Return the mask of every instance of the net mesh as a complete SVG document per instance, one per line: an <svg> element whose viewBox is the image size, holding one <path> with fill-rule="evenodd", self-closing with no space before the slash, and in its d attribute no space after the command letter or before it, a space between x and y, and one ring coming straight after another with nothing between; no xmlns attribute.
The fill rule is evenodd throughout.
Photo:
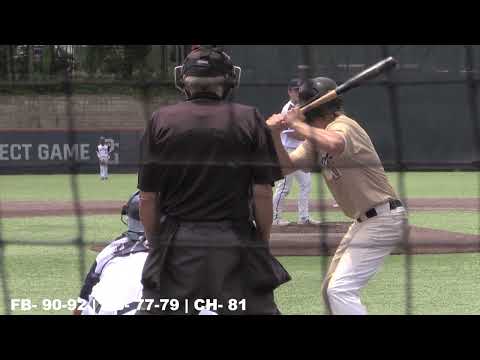
<svg viewBox="0 0 480 360"><path fill-rule="evenodd" d="M401 57L404 74L390 73L363 86L381 88L385 95L388 122L383 126L389 127L392 135L392 160L388 168L398 173L396 186L400 199L408 206L405 174L412 164L411 156L408 160L404 147L412 142L403 126L406 112L401 110L409 105L404 98L403 88L422 88L429 89L456 86L463 87L466 95L464 107L468 107L469 127L463 129L466 142L470 136L473 144L472 157L459 165L476 170L479 164L480 144L480 125L478 117L478 78L476 66L478 48L470 45L458 46L456 50L461 56L447 64L443 63L437 48L430 46L418 46L414 49L408 46L378 45L376 50L372 45L364 51L373 51L383 58L390 56ZM141 66L136 80L76 79L71 76L79 66L76 62L74 49L64 48L68 55L62 78L50 79L34 79L35 57L35 46L24 47L26 64L16 64L13 56L14 46L3 46L0 61L0 72L3 72L1 86L14 96L21 97L21 89L46 87L46 93L61 91L65 99L66 141L71 148L79 142L73 100L76 90L90 86L121 90L127 93L140 89L141 116L147 123L155 107L154 98L162 95L162 89L172 89L174 84L167 74L171 72L173 65L180 64L189 48L182 45L162 47L160 51L160 75L143 74ZM86 239L86 225L78 177L83 168L77 157L72 156L68 161L68 173L76 232L75 238L52 242L35 239L22 240L5 236L5 204L0 203L0 279L4 314L12 314L11 300L17 296L11 292L11 277L15 271L15 266L7 267L9 245L34 246L73 246L77 252L79 290L86 274L88 243ZM351 73L359 72L365 65L352 63L348 54L348 46L338 46L333 50L332 46L323 52L332 51L320 65L316 54L321 46L313 45L301 45L297 60L302 78L309 78L322 72L345 79L345 68ZM405 314L415 314L413 294L413 253L408 230L403 237L405 284ZM258 89L285 91L286 85L283 80L259 81L247 75L242 84L243 92L253 94ZM331 253L326 231L320 231L317 245L321 254ZM451 169L456 161L436 159L429 164L424 162L421 166ZM318 209L321 223L327 223L328 204L320 200ZM319 256L322 278L326 277L330 258L326 256ZM318 197L323 200L328 191L323 182L319 180ZM26 76L19 76L21 66L28 70ZM476 207L479 212L480 187L478 187ZM336 55L345 60L343 65L335 61ZM13 192L16 190L1 188L0 192ZM311 290L322 296L320 288ZM44 289L44 293L47 298L49 289ZM0 197L0 201L6 203L5 197ZM480 228L480 220L475 228ZM127 165L136 165L134 161ZM477 181L480 186L480 174ZM280 45L278 52L283 52ZM452 62L457 67L451 68ZM439 78L438 74L446 75Z"/></svg>

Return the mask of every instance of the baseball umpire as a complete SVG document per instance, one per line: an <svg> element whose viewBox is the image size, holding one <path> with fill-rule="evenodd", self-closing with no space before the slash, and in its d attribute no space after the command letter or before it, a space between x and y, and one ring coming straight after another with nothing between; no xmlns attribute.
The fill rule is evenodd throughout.
<svg viewBox="0 0 480 360"><path fill-rule="evenodd" d="M144 236L144 229L140 221L139 210L139 192L135 192L130 198L122 210L122 217L127 216L128 231L123 234L111 243L99 253L86 278L79 297L79 307L75 314L90 315L134 315L139 305L142 294L141 273L148 254L148 244Z"/></svg>
<svg viewBox="0 0 480 360"><path fill-rule="evenodd" d="M239 85L241 69L234 66L229 56L216 46L197 46L186 58L183 65L175 70L177 87L183 91L187 98L185 102L162 108L155 113L147 126L141 145L141 162L138 187L141 192L140 213L151 248L143 273L143 299L153 305L143 307L139 314L196 314L199 310L192 306L197 299L209 299L218 303L220 307L205 309L224 314L279 314L273 295L274 289L290 279L288 274L270 253L268 244L272 222L272 189L274 182L282 177L271 135L264 119L255 108L227 101L233 89ZM157 308L158 299L173 299L183 305L180 309L167 307ZM245 300L246 306L232 307L226 305L231 301L235 302Z"/></svg>
<svg viewBox="0 0 480 360"><path fill-rule="evenodd" d="M380 268L386 256L390 254L406 234L408 228L406 211L388 180L378 155L366 131L354 120L346 116L343 110L343 99L337 99L303 114L297 107L285 115L273 115L267 122L272 131L276 148L284 171L288 172L295 168L311 168L320 165L327 184L338 205L348 217L353 218L354 222L340 244L332 260L323 288L324 299L332 314L359 315L368 313L360 298L360 291ZM336 88L336 83L331 79L320 77L303 82L299 93L300 103L304 104ZM307 138L305 142L292 153L288 154L281 145L280 132L288 126Z"/></svg>

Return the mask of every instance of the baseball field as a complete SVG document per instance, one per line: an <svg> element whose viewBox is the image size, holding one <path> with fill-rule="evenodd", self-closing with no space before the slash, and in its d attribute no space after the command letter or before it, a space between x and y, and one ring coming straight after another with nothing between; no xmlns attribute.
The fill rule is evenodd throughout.
<svg viewBox="0 0 480 360"><path fill-rule="evenodd" d="M85 273L90 267L97 253L92 249L104 245L126 230L120 219L120 207L136 189L136 174L113 174L107 182L101 182L97 175L79 175L73 183L68 175L36 175L0 176L0 237L4 241L3 254L4 277L0 289L0 314L6 313L5 296L11 299L30 299L32 303L39 304L45 299L66 301L77 298ZM479 200L480 179L477 172L412 172L403 175L404 197L409 208L411 231L410 239L412 254L407 256L401 249L387 259L384 266L364 291L363 298L370 314L406 314L407 298L411 299L410 313L415 314L480 314L480 233ZM332 206L330 196L319 176L315 175L311 203L311 216L333 226L317 229L292 227L288 229L275 228L272 237L272 250L292 276L292 281L277 290L276 299L283 314L324 314L325 310L319 293L324 272L329 260L329 255L341 237L348 219ZM296 221L296 184L288 205L287 219ZM47 311L40 309L24 311L17 309L12 314L69 314L69 310ZM389 173L392 184L400 191L400 174ZM72 188L75 182L78 189L79 207L74 206ZM85 242L83 264L80 249L75 243L79 238ZM328 241L329 251L322 251L319 239Z"/></svg>

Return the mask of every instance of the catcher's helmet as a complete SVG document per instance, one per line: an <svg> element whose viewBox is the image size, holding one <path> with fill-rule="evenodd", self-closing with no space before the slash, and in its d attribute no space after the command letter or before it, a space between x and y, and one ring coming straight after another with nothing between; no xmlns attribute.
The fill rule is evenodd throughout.
<svg viewBox="0 0 480 360"><path fill-rule="evenodd" d="M121 218L122 222L128 226L128 237L135 240L139 240L139 237L144 235L144 228L140 220L140 212L139 208L140 198L140 192L138 191L129 198L127 203L122 208L121 214ZM122 217L127 216L127 221L126 223Z"/></svg>
<svg viewBox="0 0 480 360"><path fill-rule="evenodd" d="M176 87L183 92L185 92L184 78L188 76L203 77L214 77L221 76L225 77L224 88L225 86L224 97L226 97L231 89L236 88L240 85L241 72L241 68L233 65L230 56L225 53L222 49L213 45L196 45L184 61L183 65L175 68L174 76Z"/></svg>
<svg viewBox="0 0 480 360"><path fill-rule="evenodd" d="M322 77L316 77L318 78L309 79L302 83L299 90L299 97L300 105L303 106L337 88L337 84L333 79ZM311 110L305 114L307 120L311 120L316 117L326 115L342 109L343 102L341 98L338 98Z"/></svg>

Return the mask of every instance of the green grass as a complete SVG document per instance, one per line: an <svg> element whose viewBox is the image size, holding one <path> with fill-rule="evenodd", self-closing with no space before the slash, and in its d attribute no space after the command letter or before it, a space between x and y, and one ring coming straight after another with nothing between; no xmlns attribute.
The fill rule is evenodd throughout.
<svg viewBox="0 0 480 360"><path fill-rule="evenodd" d="M410 198L474 198L479 197L480 191L480 178L479 173L475 172L412 172L404 174L404 178L405 194ZM318 174L312 175L312 188L311 199L326 198L330 200L331 196L328 189L324 183L323 178ZM388 173L387 175L391 184L400 195L399 181L400 177L398 173ZM298 195L298 184L295 180L289 198L296 198Z"/></svg>
<svg viewBox="0 0 480 360"><path fill-rule="evenodd" d="M80 273L79 251L76 247L70 246L66 247L22 246L11 245L6 247L5 256L5 261L8 290L12 299L30 299L33 304L41 305L43 299L61 299L65 304L68 299L77 299L83 277ZM25 312L18 310L11 313L25 315L36 314L47 314L54 315L72 313L67 310L46 312L40 308L35 310ZM96 255L93 251L86 250L85 269L89 269ZM0 314L6 314L4 304L1 298Z"/></svg>
<svg viewBox="0 0 480 360"><path fill-rule="evenodd" d="M73 217L33 217L31 218L11 218L2 220L2 236L4 241L35 241L64 242L78 238L79 234L77 218ZM88 216L83 218L83 227L85 231L83 238L86 243L103 243L108 242L126 230L126 226L121 223L120 216L104 215Z"/></svg>
<svg viewBox="0 0 480 360"><path fill-rule="evenodd" d="M477 277L480 272L480 259L477 254L454 254L450 255L421 255L413 257L412 278L413 314L480 314L480 282ZM5 250L5 262L9 290L11 298L27 298L38 304L44 299L75 299L78 295L84 274L79 273L79 250L73 246L46 246L6 245ZM320 294L320 287L322 279L322 265L329 260L325 257L281 257L282 261L294 279L279 289L275 295L283 314L323 314L324 310ZM362 295L371 314L405 314L405 256L391 256L386 261L385 267L369 284ZM42 175L36 176L0 176L0 201L68 201L72 198L69 176L57 175L50 176ZM410 173L405 175L408 197L447 197L451 198L478 197L478 177L476 173L447 172L443 173ZM8 241L49 241L56 242L72 240L78 237L77 220L72 217L30 218L2 219L2 238ZM82 175L78 177L81 200L116 200L125 201L136 188L137 179L135 174L112 175L108 183L101 183L96 175ZM474 212L415 212L410 214L411 225L475 234L480 234L478 214ZM84 216L85 239L87 243L107 243L126 229L117 215L105 216ZM339 212L326 212L326 221L349 221ZM84 266L87 271L97 254L87 250ZM313 197L318 197L318 175L314 175ZM396 174L389 174L393 185L397 185ZM296 214L290 212L287 217L295 221ZM0 297L0 313L6 312ZM45 314L38 309L27 314ZM69 314L65 310L48 314ZM320 214L313 212L312 217L320 219ZM296 189L290 197L296 197ZM25 314L17 310L14 314Z"/></svg>
<svg viewBox="0 0 480 360"><path fill-rule="evenodd" d="M480 235L480 215L478 212L468 211L440 211L436 212L412 212L410 215L410 223L416 226L441 230L464 233L474 235Z"/></svg>
<svg viewBox="0 0 480 360"><path fill-rule="evenodd" d="M435 197L458 198L479 197L479 173L471 172L443 172L419 173L413 172L405 174L405 188L409 198L424 197L431 198ZM66 175L18 175L14 176L2 175L0 179L0 201L68 201L72 199L70 176ZM136 174L112 174L108 182L101 182L97 175L81 175L77 176L81 200L123 200L136 190L137 178ZM319 174L313 175L312 194L313 200L320 197L319 185L323 183ZM388 173L393 186L398 189L398 173ZM296 198L298 193L298 186L295 181L290 198ZM323 197L331 198L327 188L323 185Z"/></svg>
<svg viewBox="0 0 480 360"><path fill-rule="evenodd" d="M414 257L412 273L413 282L414 314L471 314L480 313L480 283L477 278L480 268L480 260L477 254L455 254L451 255L423 255ZM40 305L43 299L76 299L81 285L78 249L73 246L29 246L7 245L6 250L6 261L9 290L12 298L27 298ZM320 295L320 286L322 278L322 262L326 265L327 257L282 257L281 260L293 277L293 281L280 288L277 293L277 301L284 314L321 314L325 312ZM368 286L364 292L364 300L371 314L405 314L405 256L392 256L387 259L385 268ZM59 242L73 239L78 235L76 218L70 217L36 217L25 219L4 219L2 223L4 239L22 241L33 240ZM478 233L478 227L472 228L478 214L466 212L447 213L443 212L424 213L424 212L411 213L411 223L415 225L469 233ZM103 243L109 241L125 230L125 226L120 222L118 216L86 216L84 220L85 232L84 236L87 243ZM327 220L348 220L338 212L326 212ZM85 270L89 268L95 256L94 252L86 250ZM68 314L68 310L48 312L50 314ZM38 309L28 314L41 314L45 312ZM5 312L1 305L0 313ZM288 214L293 220L294 214ZM20 310L14 314L23 314Z"/></svg>
<svg viewBox="0 0 480 360"><path fill-rule="evenodd" d="M477 276L480 271L480 260L477 254L455 254L451 255L425 255L413 257L412 272L412 284L413 314L480 314L480 283ZM78 250L72 247L49 247L9 246L6 251L6 262L9 291L11 298L31 299L32 303L41 305L43 299L61 299L65 304L68 299L77 299L81 284ZM279 258L294 279L276 291L276 300L283 314L289 315L298 314L303 315L324 314L325 310L320 294L320 286L323 278L322 263L326 264L330 260L326 257L283 257ZM405 256L390 256L381 271L368 285L362 295L370 314L405 314L405 289L406 285ZM70 314L68 310L44 312L41 308L27 312L16 310L13 314ZM96 254L88 249L85 264L87 270L94 259ZM6 313L2 302L0 306L0 313Z"/></svg>
<svg viewBox="0 0 480 360"><path fill-rule="evenodd" d="M33 217L31 218L10 218L2 220L2 235L4 240L11 241L40 241L63 242L77 238L79 234L78 229L78 223L76 217ZM449 231L460 232L475 235L480 235L479 222L479 214L475 212L466 212L459 211L455 212L411 212L410 217L410 225ZM88 243L106 243L127 229L120 221L120 217L115 215L83 216L84 236L84 241ZM328 221L349 221L349 219L339 212L325 212L323 220ZM285 218L292 221L297 221L295 213L286 213ZM319 213L315 212L310 215L315 219L322 219Z"/></svg>
<svg viewBox="0 0 480 360"><path fill-rule="evenodd" d="M412 294L412 314L480 314L480 283L477 278L480 271L480 260L477 254L454 254L450 255L430 255L414 256L411 270L412 280L411 286ZM329 259L322 257L284 257L279 259L292 276L293 280L280 288L276 293L276 299L281 310L285 314L309 315L318 314L324 314L325 310L320 293L320 288L323 277L322 268L322 261L325 265ZM406 313L406 277L405 256L391 256L386 259L384 266L363 291L362 299L371 315L400 315Z"/></svg>
<svg viewBox="0 0 480 360"><path fill-rule="evenodd" d="M67 175L28 175L6 176L0 176L0 201L72 201L72 194L71 177ZM80 199L85 200L117 200L126 201L131 194L136 191L137 183L137 174L115 174L110 177L108 182L102 182L97 175L80 175L77 177Z"/></svg>

